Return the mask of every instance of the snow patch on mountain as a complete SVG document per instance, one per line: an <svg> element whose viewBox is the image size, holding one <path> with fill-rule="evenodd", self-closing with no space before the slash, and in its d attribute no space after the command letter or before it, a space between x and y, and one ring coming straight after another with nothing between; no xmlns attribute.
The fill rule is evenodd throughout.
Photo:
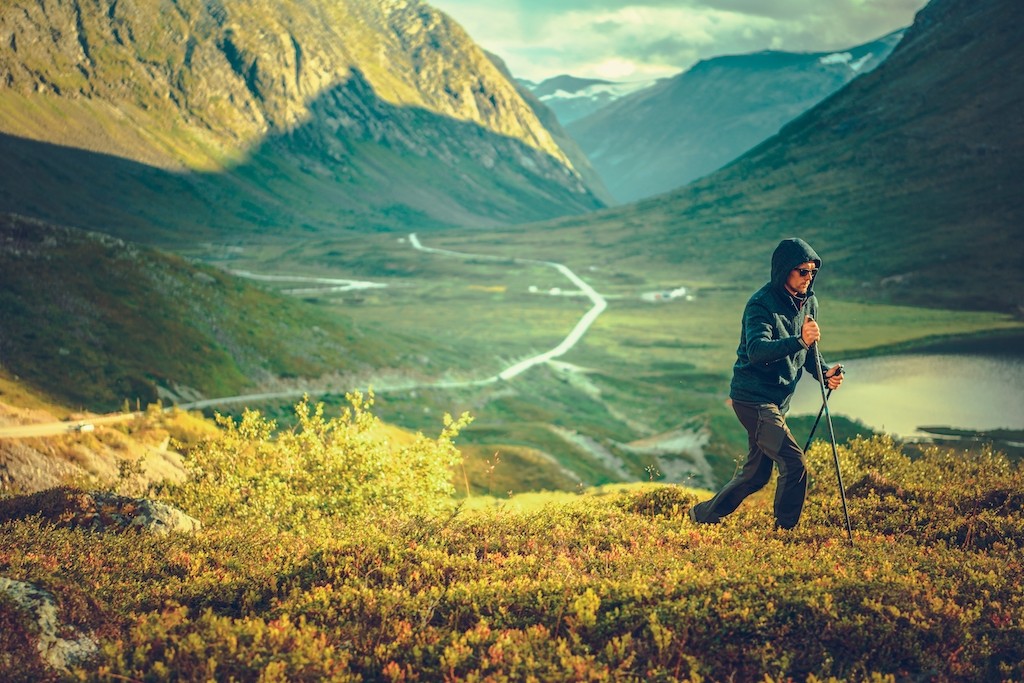
<svg viewBox="0 0 1024 683"><path fill-rule="evenodd" d="M596 84L574 91L568 91L560 89L551 94L540 97L543 102L547 103L551 100L586 99L602 99L611 101L653 85L656 81L639 81L635 82L609 83Z"/></svg>
<svg viewBox="0 0 1024 683"><path fill-rule="evenodd" d="M834 53L824 56L819 59L819 63L824 65L839 64L848 64L852 59L852 54L849 52L843 52L841 53Z"/></svg>
<svg viewBox="0 0 1024 683"><path fill-rule="evenodd" d="M846 64L854 73L858 73L873 59L874 54L870 52L866 53L859 58L855 60L850 52L828 54L819 59L820 64L825 65Z"/></svg>
<svg viewBox="0 0 1024 683"><path fill-rule="evenodd" d="M561 124L565 125L592 114L600 109L625 97L655 85L657 81L652 80L625 82L595 81L563 76L550 79L532 88L532 92L548 107L553 111Z"/></svg>
<svg viewBox="0 0 1024 683"><path fill-rule="evenodd" d="M854 61L849 64L849 66L852 70L856 72L860 72L863 67L874 57L873 53L867 53L859 59Z"/></svg>

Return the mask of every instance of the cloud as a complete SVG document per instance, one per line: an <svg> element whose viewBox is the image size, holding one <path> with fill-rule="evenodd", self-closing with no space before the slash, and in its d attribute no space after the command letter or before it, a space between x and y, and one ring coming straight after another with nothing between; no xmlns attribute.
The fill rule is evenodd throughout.
<svg viewBox="0 0 1024 683"><path fill-rule="evenodd" d="M686 0L506 0L498 6L471 0L436 0L430 3L460 22L478 43L505 59L514 75L537 80L563 73L587 77L633 79L669 76L688 68L699 59L771 49L794 51L829 51L849 48L910 24L925 0Z"/></svg>

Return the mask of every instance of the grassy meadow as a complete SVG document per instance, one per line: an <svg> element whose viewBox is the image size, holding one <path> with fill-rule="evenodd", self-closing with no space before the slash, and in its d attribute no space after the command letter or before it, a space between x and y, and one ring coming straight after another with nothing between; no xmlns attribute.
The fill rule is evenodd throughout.
<svg viewBox="0 0 1024 683"><path fill-rule="evenodd" d="M42 664L34 644L40 632L19 604L0 591L0 671L11 681L506 681L798 681L1021 680L1024 676L1024 562L1024 472L997 452L955 453L933 448L911 457L889 438L858 439L839 449L853 527L853 545L846 540L830 450L819 442L809 453L812 483L803 521L792 533L772 530L770 489L755 496L719 526L694 526L685 512L708 492L676 485L614 484L578 492L468 497L457 504L438 474L459 462L453 445L464 422L446 421L439 437L392 443L375 432L376 420L359 399L338 418L299 405L296 429L276 431L254 412L189 450L187 481L153 488L148 495L181 508L205 524L197 533L156 535L96 531L88 525L105 510L41 520L23 498L0 499L0 575L37 586L55 596L60 639L90 638L96 649L58 671ZM406 468L407 477L373 476Z"/></svg>

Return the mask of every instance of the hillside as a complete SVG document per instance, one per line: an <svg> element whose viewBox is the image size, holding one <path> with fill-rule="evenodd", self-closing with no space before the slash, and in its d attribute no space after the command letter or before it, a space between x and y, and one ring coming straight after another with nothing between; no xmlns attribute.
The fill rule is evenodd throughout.
<svg viewBox="0 0 1024 683"><path fill-rule="evenodd" d="M732 164L677 191L582 218L563 219L528 229L491 234L491 243L528 244L538 257L575 252L577 260L602 259L614 251L616 268L644 272L670 269L689 282L711 282L746 288L766 279L771 251L779 239L796 234L808 240L826 261L818 286L858 299L1019 313L1024 297L1024 197L1016 183L1024 172L1024 48L1013 29L1024 10L1011 0L933 0L920 14L885 64L852 82ZM535 230L546 237L543 241L528 238Z"/></svg>
<svg viewBox="0 0 1024 683"><path fill-rule="evenodd" d="M0 9L0 30L8 47L0 55L0 172L4 179L0 209L142 240L185 241L197 237L392 228L415 220L418 226L510 223L590 210L600 205L561 149L509 81L454 21L417 0L279 3L268 0L173 0L159 5L109 0L86 4L65 0L42 4L16 0Z"/></svg>
<svg viewBox="0 0 1024 683"><path fill-rule="evenodd" d="M282 378L350 377L385 368L402 357L397 336L375 331L371 340L342 317L290 297L270 293L220 271L97 233L47 225L31 219L0 215L0 368L64 404L95 411L119 409L124 401L143 406L159 400L181 402L203 397L233 396L245 390L281 386Z"/></svg>
<svg viewBox="0 0 1024 683"><path fill-rule="evenodd" d="M685 72L617 100L587 116L566 125L571 136L581 145L618 202L625 203L673 190L728 163L778 131L781 127L856 77L871 71L883 62L903 35L901 30L871 43L832 53L789 53L768 51L752 54L719 57L702 61Z"/></svg>
<svg viewBox="0 0 1024 683"><path fill-rule="evenodd" d="M183 481L186 475L181 452L218 433L215 424L199 415L176 410L160 411L155 405L116 424L103 426L94 425L95 415L57 403L33 390L23 381L15 380L5 369L0 369L0 430L61 422L67 425L65 433L31 438L0 438L0 495L27 494L75 482L78 486L106 487L118 485L137 493L160 482ZM94 431L80 432L75 425L93 423Z"/></svg>
<svg viewBox="0 0 1024 683"><path fill-rule="evenodd" d="M308 419L303 429L267 438L257 417L188 452L186 480L149 494L202 522L199 530L160 535L124 525L148 500L102 505L104 494L65 487L32 496L0 497L0 675L9 680L401 680L903 681L1011 681L1024 677L1023 471L997 453L965 454L931 449L912 458L889 440L857 441L839 453L847 484L854 545L846 541L829 449L820 444L807 454L814 477L802 522L793 532L773 532L770 491L755 495L719 526L693 526L685 513L708 493L675 486L619 485L565 495L507 500L470 499L458 508L430 476L451 459L451 431L389 452L383 439L368 437L364 412L340 421Z"/></svg>
<svg viewBox="0 0 1024 683"><path fill-rule="evenodd" d="M538 120L550 133L554 140L565 154L588 188L604 205L615 203L603 182L582 150L573 138L565 131L558 113L547 105L527 84L515 79L502 59L494 54L486 53L502 74L513 84L525 103L532 109Z"/></svg>

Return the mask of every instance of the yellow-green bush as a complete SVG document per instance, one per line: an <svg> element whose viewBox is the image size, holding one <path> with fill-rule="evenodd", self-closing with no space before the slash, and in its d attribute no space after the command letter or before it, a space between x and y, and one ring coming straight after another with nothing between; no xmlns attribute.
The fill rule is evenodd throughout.
<svg viewBox="0 0 1024 683"><path fill-rule="evenodd" d="M185 484L168 488L169 499L205 522L248 520L267 521L283 529L295 528L327 518L355 518L370 514L390 514L398 512L420 514L436 512L452 502L451 469L462 460L452 440L469 421L467 414L456 420L445 414L443 430L436 440L420 436L410 445L394 447L382 436L378 419L370 412L372 398L356 393L348 395L349 404L337 418L325 419L323 403L312 407L306 399L295 406L297 425L291 430L277 432L275 422L254 411L246 411L240 421L218 415L224 435L203 442L188 452L186 462L190 477Z"/></svg>

